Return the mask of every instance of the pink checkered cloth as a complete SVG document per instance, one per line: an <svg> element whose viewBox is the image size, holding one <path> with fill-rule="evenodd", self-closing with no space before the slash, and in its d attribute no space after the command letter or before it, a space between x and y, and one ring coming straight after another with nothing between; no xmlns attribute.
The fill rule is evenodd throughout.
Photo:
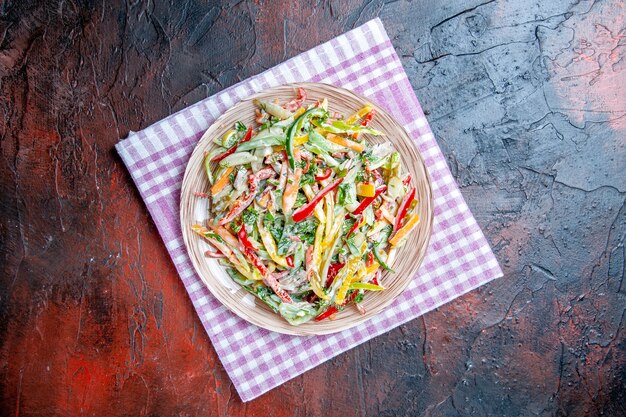
<svg viewBox="0 0 626 417"><path fill-rule="evenodd" d="M161 235L199 316L225 368L243 401L248 401L349 349L415 318L503 274L487 242L457 187L431 131L398 57L379 19L375 19L359 27L275 67L199 102L119 142L116 147L131 175ZM241 319L229 311L209 292L195 272L184 245L179 222L180 188L187 162L200 137L216 118L240 100L265 89L287 83L304 81L330 83L362 94L386 109L408 130L424 159L432 179L435 215L430 247L420 269L404 293L400 295L390 307L368 321L354 328L333 335L310 337L287 336L262 329Z"/></svg>

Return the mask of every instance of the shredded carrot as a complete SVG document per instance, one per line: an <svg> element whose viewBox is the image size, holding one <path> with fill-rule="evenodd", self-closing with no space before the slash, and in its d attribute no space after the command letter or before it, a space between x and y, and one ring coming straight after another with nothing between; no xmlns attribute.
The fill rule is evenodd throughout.
<svg viewBox="0 0 626 417"><path fill-rule="evenodd" d="M223 174L216 182L211 189L212 196L213 195L215 195L221 191L228 183L229 179L229 175L233 172L234 168L235 167L230 167L225 170Z"/></svg>

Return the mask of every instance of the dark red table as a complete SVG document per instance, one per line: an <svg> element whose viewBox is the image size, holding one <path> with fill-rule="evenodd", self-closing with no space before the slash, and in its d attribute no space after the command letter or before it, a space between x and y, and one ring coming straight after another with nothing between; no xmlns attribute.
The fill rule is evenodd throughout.
<svg viewBox="0 0 626 417"><path fill-rule="evenodd" d="M0 271L0 407L2 415L342 415L373 415L622 416L626 414L626 359L624 251L626 228L626 10L622 1L456 1L443 2L334 1L288 7L287 2L228 2L212 5L189 2L4 1L0 5ZM383 20L463 193L499 258L506 276L402 327L348 352L248 404L241 403L204 332L142 202L112 146L131 130L140 130L167 115L377 16Z"/></svg>

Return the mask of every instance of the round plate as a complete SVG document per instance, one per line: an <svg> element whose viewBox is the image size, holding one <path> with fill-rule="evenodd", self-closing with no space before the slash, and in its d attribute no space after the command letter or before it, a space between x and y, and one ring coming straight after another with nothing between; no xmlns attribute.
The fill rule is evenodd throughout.
<svg viewBox="0 0 626 417"><path fill-rule="evenodd" d="M188 163L182 184L180 217L184 241L195 269L213 295L236 315L262 328L290 335L319 335L337 332L353 327L371 318L389 305L405 289L416 273L425 255L431 233L433 218L433 208L431 184L424 162L410 137L403 127L384 110L369 100L345 89L319 83L296 83L269 89L243 100L221 115L201 138ZM307 104L327 97L330 110L349 116L368 103L378 111L371 124L373 128L384 132L385 136L379 137L367 135L365 139L372 143L390 141L401 155L403 171L412 173L412 185L416 187L417 209L420 221L415 230L410 234L407 242L398 252L393 267L395 273L383 272L381 283L386 289L380 292L368 292L362 303L367 313L362 315L352 306L348 306L332 320L313 321L297 326L293 326L231 280L224 268L214 259L207 258L204 253L210 246L190 228L195 223L206 225L208 199L194 197L194 192L207 192L210 188L203 166L204 154L216 146L212 139L222 136L238 120L249 126L255 126L255 107L251 101L256 98L271 101L277 99L281 102L286 102L294 98L298 87L304 88L308 93Z"/></svg>

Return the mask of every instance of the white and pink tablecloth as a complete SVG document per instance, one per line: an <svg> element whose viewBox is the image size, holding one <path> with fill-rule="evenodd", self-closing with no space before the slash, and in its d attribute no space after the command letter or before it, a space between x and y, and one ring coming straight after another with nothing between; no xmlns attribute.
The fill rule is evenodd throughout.
<svg viewBox="0 0 626 417"><path fill-rule="evenodd" d="M363 25L277 66L201 101L119 142L116 147L131 175L159 231L209 337L243 401L248 401L345 351L417 317L503 274L484 236L467 206L449 170L396 53L379 18ZM299 81L322 82L350 89L369 98L387 110L407 129L424 159L432 179L435 213L432 238L423 264L406 290L389 308L358 327L332 335L312 337L288 336L264 330L241 319L222 306L205 287L196 273L186 252L179 222L180 188L187 162L196 143L215 119L241 99L267 88Z"/></svg>

